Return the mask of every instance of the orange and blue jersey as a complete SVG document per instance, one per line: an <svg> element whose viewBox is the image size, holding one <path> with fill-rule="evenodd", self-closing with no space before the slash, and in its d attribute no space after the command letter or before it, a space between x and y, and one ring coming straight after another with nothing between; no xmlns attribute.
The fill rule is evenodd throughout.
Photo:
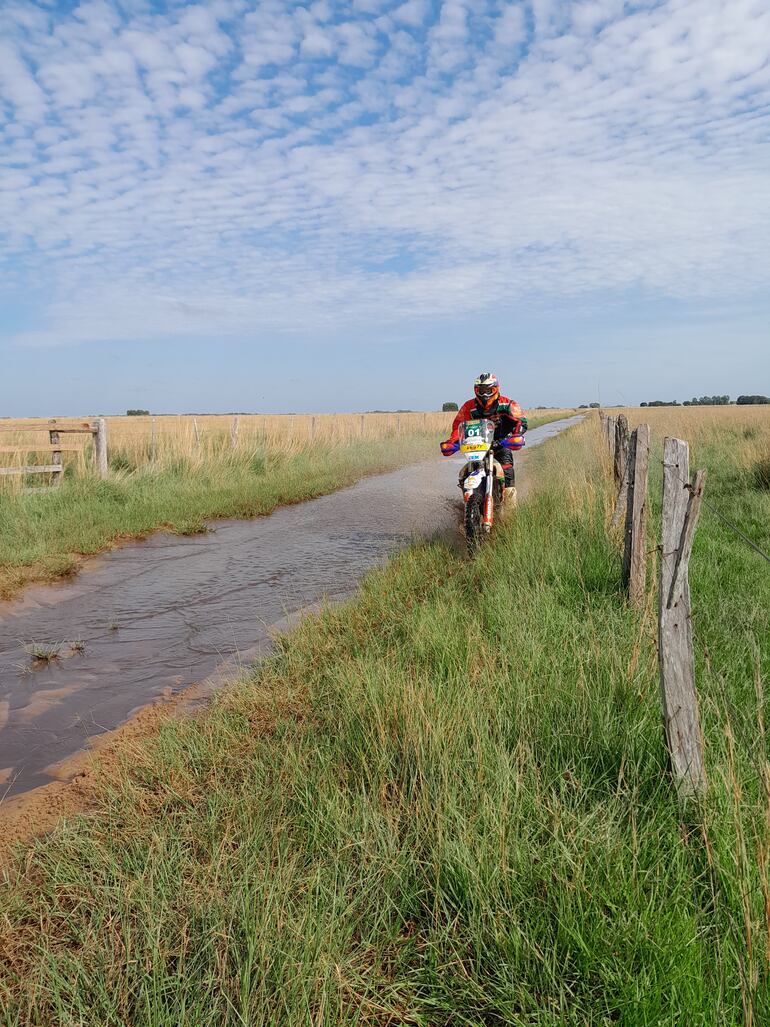
<svg viewBox="0 0 770 1027"><path fill-rule="evenodd" d="M447 442L451 444L458 443L460 427L464 421L483 419L491 420L495 425L495 440L501 440L513 434L519 435L523 420L526 425L526 420L518 403L504 396L500 396L493 410L487 412L478 407L475 398L464 403L458 411L453 421L452 430Z"/></svg>

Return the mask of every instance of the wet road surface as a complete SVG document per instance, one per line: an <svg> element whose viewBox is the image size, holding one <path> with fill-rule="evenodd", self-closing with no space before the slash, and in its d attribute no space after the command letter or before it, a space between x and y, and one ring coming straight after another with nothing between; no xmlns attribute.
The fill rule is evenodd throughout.
<svg viewBox="0 0 770 1027"><path fill-rule="evenodd" d="M74 582L28 588L20 600L0 604L0 796L17 794L51 781L51 766L81 750L92 736L113 729L146 704L210 677L223 663L247 665L269 646L270 628L292 614L325 598L336 600L349 595L366 572L415 538L458 532L460 499L456 475L459 461L438 459L367 479L347 489L249 521L216 521L210 533L186 538L161 532L142 543L131 543L88 562ZM532 430L527 436L528 449L581 419L576 416ZM59 646L60 657L45 665L32 659L29 644Z"/></svg>

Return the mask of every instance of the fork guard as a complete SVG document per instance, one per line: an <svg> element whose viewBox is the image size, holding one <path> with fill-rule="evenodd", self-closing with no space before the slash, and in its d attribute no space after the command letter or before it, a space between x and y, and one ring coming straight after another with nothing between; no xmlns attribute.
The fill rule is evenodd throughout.
<svg viewBox="0 0 770 1027"><path fill-rule="evenodd" d="M464 465L459 474L458 487L462 489L465 494L465 488L464 486L465 480L475 467L475 462L468 462ZM504 479L505 475L502 466L496 458L493 458L493 470L496 478L500 479ZM474 491L481 482L477 482L470 491Z"/></svg>

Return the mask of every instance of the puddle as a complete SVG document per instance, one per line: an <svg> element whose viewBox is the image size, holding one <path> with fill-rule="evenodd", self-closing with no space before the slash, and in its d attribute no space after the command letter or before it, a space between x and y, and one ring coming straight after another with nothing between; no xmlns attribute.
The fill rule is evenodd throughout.
<svg viewBox="0 0 770 1027"><path fill-rule="evenodd" d="M189 538L160 533L143 542L129 544L89 562L74 582L28 588L20 600L0 605L0 764L4 795L18 794L52 781L51 767L87 746L93 737L116 728L141 707L207 679L219 682L269 648L271 628L307 607L349 596L365 573L414 538L457 532L460 499L456 484L457 461L439 459L367 479L350 488L254 520L214 522L211 532ZM573 417L532 430L527 437L529 449L581 419ZM43 664L32 660L25 646L61 647L62 656Z"/></svg>

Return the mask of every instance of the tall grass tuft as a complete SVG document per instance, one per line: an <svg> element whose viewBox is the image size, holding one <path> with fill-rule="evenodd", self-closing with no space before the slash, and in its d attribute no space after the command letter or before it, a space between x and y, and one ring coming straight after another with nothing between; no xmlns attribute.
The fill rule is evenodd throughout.
<svg viewBox="0 0 770 1027"><path fill-rule="evenodd" d="M753 474L755 485L758 489L766 490L770 490L770 455L757 461L754 466L753 470Z"/></svg>

